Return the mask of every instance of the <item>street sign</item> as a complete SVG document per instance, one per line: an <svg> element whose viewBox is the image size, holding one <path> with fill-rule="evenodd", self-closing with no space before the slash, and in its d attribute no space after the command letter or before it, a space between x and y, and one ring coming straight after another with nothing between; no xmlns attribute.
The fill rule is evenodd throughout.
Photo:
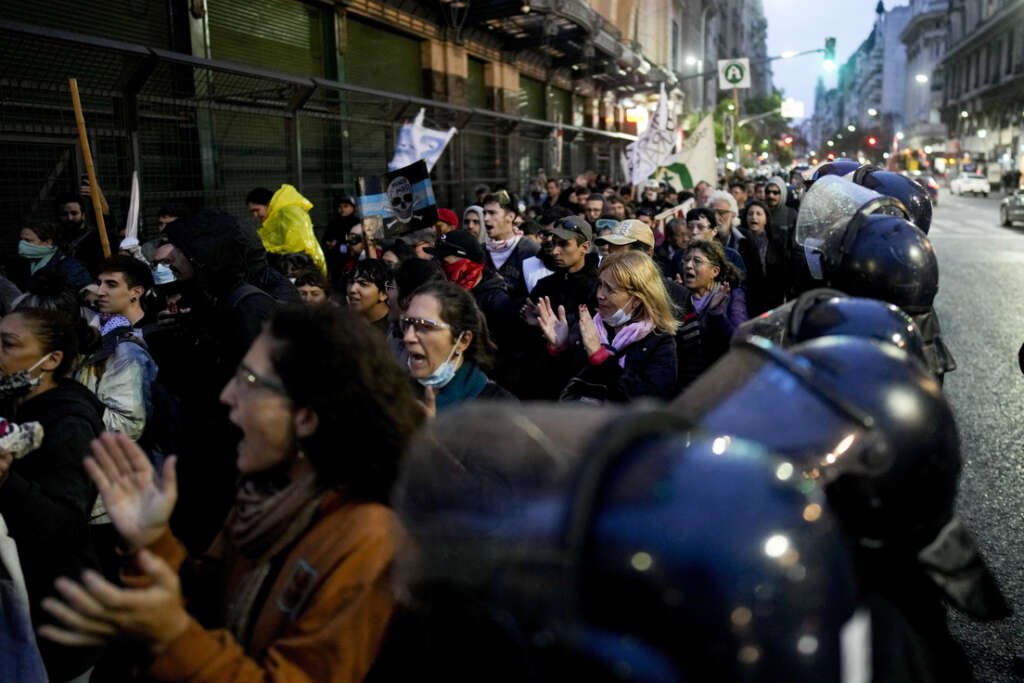
<svg viewBox="0 0 1024 683"><path fill-rule="evenodd" d="M719 88L724 90L734 88L750 88L751 84L749 64L749 59L745 58L718 60Z"/></svg>

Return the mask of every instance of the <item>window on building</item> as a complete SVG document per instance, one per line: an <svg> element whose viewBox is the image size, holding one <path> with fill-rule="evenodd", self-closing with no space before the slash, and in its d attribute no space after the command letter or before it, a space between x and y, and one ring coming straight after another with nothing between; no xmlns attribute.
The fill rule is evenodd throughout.
<svg viewBox="0 0 1024 683"><path fill-rule="evenodd" d="M1012 71L1014 58L1014 38L1015 29L1012 29L1007 32L1006 39L1005 62L1004 73L1009 75Z"/></svg>

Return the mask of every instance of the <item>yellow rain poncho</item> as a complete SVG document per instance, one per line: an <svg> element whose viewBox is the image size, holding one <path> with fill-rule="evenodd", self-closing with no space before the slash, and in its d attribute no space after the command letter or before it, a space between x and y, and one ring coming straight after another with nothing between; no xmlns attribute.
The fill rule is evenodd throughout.
<svg viewBox="0 0 1024 683"><path fill-rule="evenodd" d="M325 258L314 233L309 211L314 205L299 193L295 187L289 184L283 184L274 194L268 207L268 216L259 229L258 233L267 251L276 254L301 252L310 256L320 271L326 276L327 271Z"/></svg>

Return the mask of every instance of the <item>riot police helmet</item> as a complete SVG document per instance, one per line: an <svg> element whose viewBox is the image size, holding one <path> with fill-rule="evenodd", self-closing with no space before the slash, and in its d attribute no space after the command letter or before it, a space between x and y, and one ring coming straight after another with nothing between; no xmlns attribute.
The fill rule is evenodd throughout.
<svg viewBox="0 0 1024 683"><path fill-rule="evenodd" d="M928 233L932 219L932 203L925 189L909 177L894 172L883 170L871 165L864 165L857 169L853 174L852 178L853 182L885 195L899 200L908 211L911 222L923 232Z"/></svg>
<svg viewBox="0 0 1024 683"><path fill-rule="evenodd" d="M446 622L465 656L432 663L449 681L489 678L507 662L538 680L560 680L571 676L600 681L744 681L751 680L840 681L844 666L863 665L871 658L863 622L868 619L858 601L848 550L818 487L800 478L797 466L741 439L696 433L677 414L649 407L622 409L525 404L512 407L481 403L443 413L410 449L396 490L395 507L414 542L414 550L400 554L398 571L403 589L431 612L430 595L473 607ZM503 657L492 641L485 649L500 656L481 672L467 672L481 634L506 640L511 656ZM432 643L445 635L431 629Z"/></svg>
<svg viewBox="0 0 1024 683"><path fill-rule="evenodd" d="M811 177L811 184L817 181L822 177L830 175L841 176L845 176L855 171L860 165L856 160L842 157L823 163L816 168Z"/></svg>

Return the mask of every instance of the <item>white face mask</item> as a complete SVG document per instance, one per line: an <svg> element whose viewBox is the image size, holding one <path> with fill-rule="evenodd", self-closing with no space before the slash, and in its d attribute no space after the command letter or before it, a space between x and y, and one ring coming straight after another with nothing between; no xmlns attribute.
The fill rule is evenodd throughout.
<svg viewBox="0 0 1024 683"><path fill-rule="evenodd" d="M620 327L628 323L631 319L631 314L626 313L622 308L618 308L615 312L604 321L612 327Z"/></svg>
<svg viewBox="0 0 1024 683"><path fill-rule="evenodd" d="M417 380L423 387L432 387L436 389L440 389L447 385L455 376L457 369L457 364L454 360L457 352L458 346L464 335L460 335L453 346L446 360L441 364L427 377L417 378Z"/></svg>

